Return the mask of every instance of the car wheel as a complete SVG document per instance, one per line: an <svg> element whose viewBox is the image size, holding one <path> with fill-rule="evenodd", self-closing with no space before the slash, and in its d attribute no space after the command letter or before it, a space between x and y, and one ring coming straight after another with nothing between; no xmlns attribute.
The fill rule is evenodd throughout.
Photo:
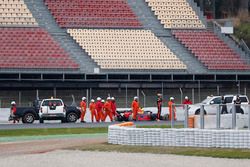
<svg viewBox="0 0 250 167"><path fill-rule="evenodd" d="M22 122L25 123L29 123L30 124L34 122L35 118L34 114L30 113L25 114L22 118Z"/></svg>
<svg viewBox="0 0 250 167"><path fill-rule="evenodd" d="M67 122L66 119L63 118L61 121L61 123L66 123Z"/></svg>
<svg viewBox="0 0 250 167"><path fill-rule="evenodd" d="M195 114L196 115L200 115L200 109L196 111ZM204 109L204 115L207 115L207 113Z"/></svg>
<svg viewBox="0 0 250 167"><path fill-rule="evenodd" d="M78 118L77 114L73 112L69 112L71 113L67 114L67 119L66 117L67 122L72 123L76 122Z"/></svg>
<svg viewBox="0 0 250 167"><path fill-rule="evenodd" d="M40 123L44 123L44 121L41 117L39 120Z"/></svg>
<svg viewBox="0 0 250 167"><path fill-rule="evenodd" d="M197 110L195 113L195 115L200 115L200 110Z"/></svg>

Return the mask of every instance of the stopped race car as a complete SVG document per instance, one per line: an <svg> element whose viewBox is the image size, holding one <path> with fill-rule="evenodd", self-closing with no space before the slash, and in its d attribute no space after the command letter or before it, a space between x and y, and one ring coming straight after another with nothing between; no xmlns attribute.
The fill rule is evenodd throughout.
<svg viewBox="0 0 250 167"><path fill-rule="evenodd" d="M189 106L189 115L199 115L200 113L201 104L202 105L204 105L204 114L216 114L218 107L221 103L221 100L222 96L209 96L205 99L200 103L199 103L192 105ZM241 100L241 108L240 113L245 114L243 113L248 113L248 108L249 100L247 96L245 95L239 95L239 96ZM224 98L226 103L227 109L228 112L231 113L234 102L236 99L236 95L225 95ZM228 114L226 113L220 113L223 114Z"/></svg>

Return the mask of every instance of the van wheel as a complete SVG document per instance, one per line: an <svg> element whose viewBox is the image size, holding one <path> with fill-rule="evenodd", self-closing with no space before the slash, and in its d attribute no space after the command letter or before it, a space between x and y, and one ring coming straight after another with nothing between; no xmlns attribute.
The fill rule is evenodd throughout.
<svg viewBox="0 0 250 167"><path fill-rule="evenodd" d="M41 117L39 120L40 123L44 123L44 121Z"/></svg>
<svg viewBox="0 0 250 167"><path fill-rule="evenodd" d="M35 118L34 114L30 113L26 113L22 118L22 122L25 123L29 123L30 124L34 122Z"/></svg>
<svg viewBox="0 0 250 167"><path fill-rule="evenodd" d="M198 109L197 111L196 109L195 115L200 115L200 109ZM207 113L204 109L204 115L207 115Z"/></svg>
<svg viewBox="0 0 250 167"><path fill-rule="evenodd" d="M69 112L71 113L68 113L66 118L67 122L72 123L76 122L78 118L77 114L73 112Z"/></svg>

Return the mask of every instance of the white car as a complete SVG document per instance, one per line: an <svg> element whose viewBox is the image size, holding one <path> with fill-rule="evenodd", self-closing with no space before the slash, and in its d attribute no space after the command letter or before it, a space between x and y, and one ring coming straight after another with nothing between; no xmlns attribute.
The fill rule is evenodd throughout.
<svg viewBox="0 0 250 167"><path fill-rule="evenodd" d="M66 112L63 101L60 99L44 99L43 101L42 99L41 105L39 111L39 119L40 123L43 123L45 119L46 120L62 120L62 122L63 122L66 116Z"/></svg>
<svg viewBox="0 0 250 167"><path fill-rule="evenodd" d="M189 106L189 115L199 115L200 113L201 104L202 105L204 105L204 114L212 114L210 115L216 114L218 107L221 103L221 96L208 96L207 98L200 103L192 105ZM227 111L231 113L232 112L232 108L235 100L236 100L236 96L234 95L225 95L224 98L227 105ZM248 113L248 107L249 101L247 96L245 95L240 95L241 103L241 113ZM227 113L223 113L221 114L225 114Z"/></svg>

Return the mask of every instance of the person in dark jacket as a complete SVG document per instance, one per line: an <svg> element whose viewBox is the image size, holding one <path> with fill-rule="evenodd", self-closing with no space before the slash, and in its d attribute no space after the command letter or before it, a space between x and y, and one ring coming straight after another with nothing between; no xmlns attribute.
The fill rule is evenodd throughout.
<svg viewBox="0 0 250 167"><path fill-rule="evenodd" d="M222 104L221 110L221 114L227 114L228 113L226 103L224 96L222 96L221 99L221 106Z"/></svg>
<svg viewBox="0 0 250 167"><path fill-rule="evenodd" d="M235 105L236 113L242 113L243 114L241 110L241 100L238 94L236 97L236 101L235 99L234 103L236 106Z"/></svg>
<svg viewBox="0 0 250 167"><path fill-rule="evenodd" d="M162 96L159 92L157 95L157 111L158 109L157 116L157 121L159 121L161 117L162 103Z"/></svg>

